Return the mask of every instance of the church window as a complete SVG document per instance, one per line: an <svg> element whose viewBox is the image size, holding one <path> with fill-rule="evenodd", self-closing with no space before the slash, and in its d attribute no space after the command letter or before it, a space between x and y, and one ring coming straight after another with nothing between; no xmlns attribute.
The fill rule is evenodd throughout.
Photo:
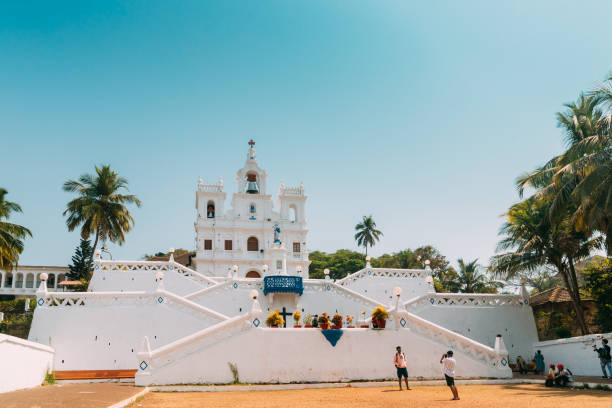
<svg viewBox="0 0 612 408"><path fill-rule="evenodd" d="M259 251L258 240L256 237L249 237L247 240L247 251Z"/></svg>
<svg viewBox="0 0 612 408"><path fill-rule="evenodd" d="M253 204L250 204L250 206L249 210L251 214L255 214L256 212L256 208L255 204L251 203Z"/></svg>
<svg viewBox="0 0 612 408"><path fill-rule="evenodd" d="M211 200L209 200L207 206L207 218L215 218L215 206L213 201Z"/></svg>
<svg viewBox="0 0 612 408"><path fill-rule="evenodd" d="M204 250L212 250L212 240L210 239L205 239L204 242Z"/></svg>
<svg viewBox="0 0 612 408"><path fill-rule="evenodd" d="M298 242L293 242L293 252L295 253L299 253L300 251L300 243Z"/></svg>
<svg viewBox="0 0 612 408"><path fill-rule="evenodd" d="M277 260L276 265L277 270L281 270L283 269L283 265L282 260Z"/></svg>
<svg viewBox="0 0 612 408"><path fill-rule="evenodd" d="M225 240L225 250L232 250L232 240Z"/></svg>
<svg viewBox="0 0 612 408"><path fill-rule="evenodd" d="M296 222L297 220L297 210L294 204L289 207L289 220L292 222Z"/></svg>

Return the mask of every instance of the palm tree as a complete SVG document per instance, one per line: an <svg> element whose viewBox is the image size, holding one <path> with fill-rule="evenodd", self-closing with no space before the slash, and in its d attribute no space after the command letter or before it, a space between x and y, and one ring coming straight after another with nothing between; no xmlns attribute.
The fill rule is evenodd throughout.
<svg viewBox="0 0 612 408"><path fill-rule="evenodd" d="M467 263L460 257L457 262L459 267L458 278L458 282L460 286L460 291L466 293L487 293L496 292L497 288L502 286L502 284L491 280L486 274L480 273L480 266L477 259Z"/></svg>
<svg viewBox="0 0 612 408"><path fill-rule="evenodd" d="M602 97L580 95L578 102L564 105L568 108L566 112L557 114L558 124L564 131L568 149L562 154L553 158L544 166L520 177L516 182L521 196L527 186L539 189L534 198L550 200L551 204L549 215L553 221L558 220L571 209L570 221L574 229L591 234L599 232L605 236L605 242L608 254L612 254L612 135L608 118L599 107L606 98Z"/></svg>
<svg viewBox="0 0 612 408"><path fill-rule="evenodd" d="M368 245L371 247L378 241L383 234L380 230L376 229L376 224L373 219L372 215L368 216L363 216L362 221L355 226L355 229L357 232L354 237L357 242L358 246L364 246L366 257Z"/></svg>
<svg viewBox="0 0 612 408"><path fill-rule="evenodd" d="M8 220L13 212L18 213L22 212L21 207L16 203L5 200L7 190L0 188L0 269L10 272L18 262L20 254L23 252L24 246L23 240L28 236L32 236L30 230L23 226L5 221L3 220Z"/></svg>
<svg viewBox="0 0 612 408"><path fill-rule="evenodd" d="M498 252L508 251L491 257L491 268L498 276L508 280L516 278L521 272L534 271L543 266L550 265L554 267L562 278L570 294L577 321L583 334L588 334L588 328L585 323L574 263L589 256L592 251L601 247L602 242L601 237L592 238L584 232L575 230L567 217L559 222L551 222L550 214L551 202L533 197L513 205L506 214L507 219L500 231L500 235L505 235L498 245Z"/></svg>
<svg viewBox="0 0 612 408"><path fill-rule="evenodd" d="M108 165L100 167L95 167L96 175L86 174L81 175L78 181L72 180L66 181L63 186L64 191L78 193L78 197L68 202L67 208L62 215L68 215L66 222L69 232L81 226L81 238L86 239L94 234L95 238L91 255L92 259L99 240L115 242L121 245L125 240L125 234L132 229L134 221L125 204L134 204L140 208L141 202L135 195L120 195L120 190L128 190L126 179L118 176L116 172L112 171Z"/></svg>

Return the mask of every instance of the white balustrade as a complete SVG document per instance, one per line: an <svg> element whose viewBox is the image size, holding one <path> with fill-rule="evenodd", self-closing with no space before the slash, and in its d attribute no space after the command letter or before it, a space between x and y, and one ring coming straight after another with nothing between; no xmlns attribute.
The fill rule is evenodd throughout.
<svg viewBox="0 0 612 408"><path fill-rule="evenodd" d="M336 281L337 284L346 285L363 278L374 277L406 278L409 279L420 278L424 279L431 274L427 270L408 269L401 269L379 268L365 268L349 275L342 279Z"/></svg>
<svg viewBox="0 0 612 408"><path fill-rule="evenodd" d="M409 300L402 305L408 311L413 311L428 306L450 306L455 307L459 306L474 307L499 307L503 306L512 307L521 307L529 305L528 299L519 295L485 294L453 293L430 293Z"/></svg>
<svg viewBox="0 0 612 408"><path fill-rule="evenodd" d="M217 281L197 272L174 261L125 261L103 260L94 260L94 270L111 271L129 271L166 272L175 272L193 280L201 284L208 286L216 285Z"/></svg>

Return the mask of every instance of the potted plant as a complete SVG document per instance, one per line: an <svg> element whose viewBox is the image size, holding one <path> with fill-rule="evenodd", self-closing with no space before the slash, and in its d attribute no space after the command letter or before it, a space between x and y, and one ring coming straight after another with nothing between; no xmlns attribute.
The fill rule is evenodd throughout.
<svg viewBox="0 0 612 408"><path fill-rule="evenodd" d="M364 311L362 311L362 317L360 321L360 327L363 328L369 328L369 326L366 321L366 312Z"/></svg>
<svg viewBox="0 0 612 408"><path fill-rule="evenodd" d="M323 313L318 319L318 325L322 330L326 330L329 329L329 316L325 313Z"/></svg>
<svg viewBox="0 0 612 408"><path fill-rule="evenodd" d="M385 308L383 306L379 306L373 310L372 315L372 322L373 328L384 329L386 325L386 319L388 319L389 315Z"/></svg>
<svg viewBox="0 0 612 408"><path fill-rule="evenodd" d="M313 326L313 316L309 314L308 314L304 317L303 321L304 321L305 328L312 328Z"/></svg>
<svg viewBox="0 0 612 408"><path fill-rule="evenodd" d="M296 310L293 315L294 323L294 328L301 328L300 322L301 316L301 314L299 310Z"/></svg>
<svg viewBox="0 0 612 408"><path fill-rule="evenodd" d="M353 321L353 316L352 316L349 314L347 314L346 317L347 328L354 328Z"/></svg>
<svg viewBox="0 0 612 408"><path fill-rule="evenodd" d="M331 320L333 324L332 329L341 329L342 327L342 315L338 314L335 314L332 318Z"/></svg>
<svg viewBox="0 0 612 408"><path fill-rule="evenodd" d="M267 327L277 328L280 326L285 324L284 320L280 314L278 309L277 309L267 317L266 322Z"/></svg>

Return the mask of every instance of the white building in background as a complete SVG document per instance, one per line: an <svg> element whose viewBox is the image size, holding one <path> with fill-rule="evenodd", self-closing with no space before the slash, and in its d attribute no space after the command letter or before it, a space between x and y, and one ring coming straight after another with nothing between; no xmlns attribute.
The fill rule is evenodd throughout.
<svg viewBox="0 0 612 408"><path fill-rule="evenodd" d="M24 297L33 297L37 289L41 282L40 278L42 273L46 273L48 277L47 287L54 289L60 288L59 283L65 280L70 268L63 266L35 266L17 265L11 272L0 270L0 295L5 295L16 296L17 298Z"/></svg>
<svg viewBox="0 0 612 408"><path fill-rule="evenodd" d="M230 207L226 208L226 195L222 178L218 184L205 184L200 177L196 194L197 219L195 223L196 241L196 257L192 260L198 272L208 276L222 276L235 275L239 277L258 278L268 275L292 273L300 272L303 276L308 277L307 225L305 215L305 206L306 198L302 184L297 187L290 188L281 183L277 198L277 209L275 209L271 194L268 193L267 174L259 165L255 153L254 144L251 140L245 164L236 174L237 192L232 195Z"/></svg>

